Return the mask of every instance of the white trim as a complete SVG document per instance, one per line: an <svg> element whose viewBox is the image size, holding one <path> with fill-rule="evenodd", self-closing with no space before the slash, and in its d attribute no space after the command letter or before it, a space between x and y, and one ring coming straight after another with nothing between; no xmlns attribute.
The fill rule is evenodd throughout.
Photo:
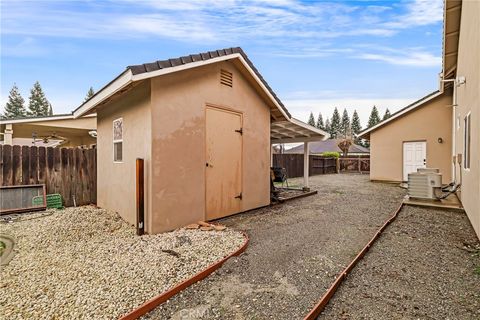
<svg viewBox="0 0 480 320"><path fill-rule="evenodd" d="M72 115L52 116L38 117L32 118L12 119L0 120L0 125L7 124L30 123L49 121L67 120L71 120L75 119L73 115L72 113ZM82 117L86 118L95 117L96 117L96 114L90 114Z"/></svg>
<svg viewBox="0 0 480 320"><path fill-rule="evenodd" d="M282 143L308 142L317 141L321 141L325 140L329 137L328 133L315 127L309 125L297 119L293 118L288 118L284 121L275 122L271 123L271 144ZM272 137L272 131L274 135L284 136L282 137ZM283 132L279 132L277 128L281 128Z"/></svg>
<svg viewBox="0 0 480 320"><path fill-rule="evenodd" d="M123 124L123 117L119 117L121 118L114 119L112 122L112 155L113 163L123 163L124 154L123 151L123 129L124 131ZM119 120L121 121L122 131L122 135L121 139L115 139L115 127L114 125L116 121L120 121ZM121 152L122 156L122 158L119 162L119 160L115 160L115 144L117 143L121 143L122 148Z"/></svg>
<svg viewBox="0 0 480 320"><path fill-rule="evenodd" d="M288 119L288 121L306 129L322 135L325 137L324 140L328 139L329 135L330 134L322 130L312 126L297 119L292 117L293 118Z"/></svg>
<svg viewBox="0 0 480 320"><path fill-rule="evenodd" d="M73 114L75 118L81 117L106 99L131 83L134 82L189 69L232 59L238 59L248 71L262 89L285 118L289 119L290 117L280 105L239 52L227 55L195 62L188 63L173 67L133 75L130 69L129 69L122 74L115 80L103 88L94 96L84 104L77 109Z"/></svg>
<svg viewBox="0 0 480 320"><path fill-rule="evenodd" d="M94 96L89 100L82 105L76 110L73 113L73 117L76 118L83 116L85 114L109 97L114 94L128 85L132 82L132 73L130 69L128 69L121 74L118 78L103 88Z"/></svg>
<svg viewBox="0 0 480 320"><path fill-rule="evenodd" d="M381 122L358 135L360 138L386 124L407 113L434 99L438 97L444 93L445 92L439 92L437 93L432 95L424 99L420 100L411 106L393 115L389 118L386 120Z"/></svg>

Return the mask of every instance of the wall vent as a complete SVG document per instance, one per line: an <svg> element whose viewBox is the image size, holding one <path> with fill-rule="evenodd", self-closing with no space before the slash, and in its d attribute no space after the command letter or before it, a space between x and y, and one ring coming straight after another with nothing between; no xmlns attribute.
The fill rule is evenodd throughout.
<svg viewBox="0 0 480 320"><path fill-rule="evenodd" d="M233 74L227 70L221 69L220 72L220 83L227 86L232 87L233 85Z"/></svg>

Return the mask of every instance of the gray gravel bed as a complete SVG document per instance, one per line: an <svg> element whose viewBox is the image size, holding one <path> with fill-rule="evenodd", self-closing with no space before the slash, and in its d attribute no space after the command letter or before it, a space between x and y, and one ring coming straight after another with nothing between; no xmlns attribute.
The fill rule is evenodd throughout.
<svg viewBox="0 0 480 320"><path fill-rule="evenodd" d="M172 232L156 235L136 236L134 228L126 223L115 214L89 206L52 211L50 215L42 217L38 214L26 215L27 220L0 224L0 232L14 236L17 242L16 254L11 262L0 271L0 313L3 319L115 319L193 275L239 248L245 242L242 233L228 229L222 232L178 229Z"/></svg>
<svg viewBox="0 0 480 320"><path fill-rule="evenodd" d="M480 266L480 244L468 219L464 213L435 209L405 206L396 219L386 230L343 283L319 319L480 319L480 275L477 270Z"/></svg>
<svg viewBox="0 0 480 320"><path fill-rule="evenodd" d="M250 238L250 243L245 253L226 262L222 268L204 280L195 284L157 308L144 318L149 319L297 319L302 319L318 301L335 277L350 261L398 206L406 192L394 185L375 183L370 183L368 175L332 174L311 177L311 188L320 191L315 195L290 201L277 205L222 219L221 223L233 228L246 231Z"/></svg>

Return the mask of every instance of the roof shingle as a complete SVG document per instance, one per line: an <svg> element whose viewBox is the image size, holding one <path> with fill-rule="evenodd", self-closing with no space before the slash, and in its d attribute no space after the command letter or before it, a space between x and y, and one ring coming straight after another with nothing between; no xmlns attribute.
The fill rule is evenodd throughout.
<svg viewBox="0 0 480 320"><path fill-rule="evenodd" d="M204 61L218 57L237 53L241 55L260 80L283 110L290 118L291 116L287 109L253 64L243 50L239 47L232 48L228 48L196 54L165 60L159 60L155 62L148 63L137 65L133 65L126 67L131 71L133 75L154 71L200 61Z"/></svg>

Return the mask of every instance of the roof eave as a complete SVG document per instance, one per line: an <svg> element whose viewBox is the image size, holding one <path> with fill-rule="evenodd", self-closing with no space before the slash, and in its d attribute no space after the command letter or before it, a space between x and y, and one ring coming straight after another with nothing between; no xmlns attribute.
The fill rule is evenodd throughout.
<svg viewBox="0 0 480 320"><path fill-rule="evenodd" d="M358 135L359 138L368 138L370 135L370 133L388 124L402 116L418 108L436 98L445 93L441 91L437 91L419 100L399 111L395 113L389 118L381 122L376 125L361 132Z"/></svg>
<svg viewBox="0 0 480 320"><path fill-rule="evenodd" d="M111 96L134 82L148 79L159 76L190 69L232 59L238 59L274 105L286 119L291 119L291 116L286 109L272 93L272 90L267 87L264 80L260 79L257 73L253 69L251 62L247 61L246 55L244 55L242 50L238 49L239 52L236 52L226 55L199 61L191 62L172 67L165 68L147 72L143 72L134 74L131 68L129 68L105 86L92 97L84 103L73 112L74 119L86 114L103 102Z"/></svg>

